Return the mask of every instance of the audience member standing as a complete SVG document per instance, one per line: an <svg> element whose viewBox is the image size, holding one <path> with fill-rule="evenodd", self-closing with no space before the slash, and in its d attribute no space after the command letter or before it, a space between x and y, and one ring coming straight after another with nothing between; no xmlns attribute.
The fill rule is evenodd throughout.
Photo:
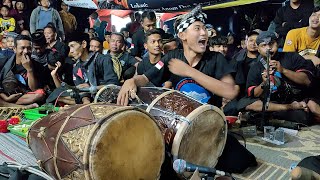
<svg viewBox="0 0 320 180"><path fill-rule="evenodd" d="M14 17L16 21L16 26L15 32L19 34L24 30L29 30L30 18L30 11L27 10L25 6L25 4L23 0L17 0L14 6L17 13L16 14Z"/></svg>
<svg viewBox="0 0 320 180"><path fill-rule="evenodd" d="M139 12L135 12L135 13L130 14L131 22L126 25L126 28L129 30L130 34L130 38L141 26L140 22L141 20L141 14Z"/></svg>
<svg viewBox="0 0 320 180"><path fill-rule="evenodd" d="M156 16L154 12L150 11L145 11L144 13L143 11L141 22L142 28L141 28L133 35L132 39L134 47L133 48L131 51L131 54L136 57L139 57L140 60L141 58L145 53L144 43L145 37L145 32L155 28L156 26Z"/></svg>
<svg viewBox="0 0 320 180"><path fill-rule="evenodd" d="M64 31L62 21L58 12L58 11L50 7L50 3L49 0L39 0L39 6L33 10L30 19L30 32L33 33L38 29L44 29L45 25L46 27L48 23L52 22L54 25L57 30L58 28L58 35L64 39Z"/></svg>
<svg viewBox="0 0 320 180"><path fill-rule="evenodd" d="M304 27L308 25L308 20L310 15L311 15L313 8L313 2L314 1L310 2L307 0L290 0L290 3L280 8L277 12L274 20L276 33L278 34L280 39L280 43L282 43L278 45L281 47L283 46L283 42L288 32L292 29Z"/></svg>
<svg viewBox="0 0 320 180"><path fill-rule="evenodd" d="M63 23L64 31L67 38L72 32L74 32L77 28L77 22L75 16L69 12L69 6L63 2L61 4L61 9L63 9L59 12L60 14L61 19Z"/></svg>

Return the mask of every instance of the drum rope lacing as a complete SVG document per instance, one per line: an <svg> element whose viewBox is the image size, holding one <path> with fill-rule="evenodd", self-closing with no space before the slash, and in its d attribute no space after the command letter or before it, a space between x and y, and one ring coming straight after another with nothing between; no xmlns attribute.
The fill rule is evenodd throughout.
<svg viewBox="0 0 320 180"><path fill-rule="evenodd" d="M155 110L160 112L164 114L161 116L169 119L178 119L179 121L188 123L188 125L191 125L192 121L191 121L185 117L180 115L176 114L176 112L170 112L157 108L153 107L152 110ZM143 104L133 104L131 105L137 106L142 105L149 106L149 105L145 103ZM172 122L173 124L173 121Z"/></svg>
<svg viewBox="0 0 320 180"><path fill-rule="evenodd" d="M158 108L153 107L151 108L157 110L161 112L167 116L167 118L171 119L174 118L179 119L179 121L185 122L189 124L187 125L191 125L192 121L191 121L185 117L180 115L178 115L174 112L170 112L162 110ZM139 97L134 90L130 90L129 101L133 101L131 100L135 99L137 100L139 104L130 104L133 105L144 105L148 107L149 107L150 104L146 103L142 100ZM112 92L112 88L117 87L112 85L113 86L106 85L107 88L105 92L100 94L98 98L99 101L100 99L100 102L106 102L104 98L105 93L107 94L107 96L113 96L114 94Z"/></svg>

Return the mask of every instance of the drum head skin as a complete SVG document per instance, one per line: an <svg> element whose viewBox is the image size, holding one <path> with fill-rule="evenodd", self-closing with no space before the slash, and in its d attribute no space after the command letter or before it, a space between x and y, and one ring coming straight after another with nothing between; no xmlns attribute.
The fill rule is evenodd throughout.
<svg viewBox="0 0 320 180"><path fill-rule="evenodd" d="M39 165L43 170L56 179L79 180L85 179L90 180L110 179L114 180L133 179L158 179L160 176L160 169L165 157L165 146L162 134L154 119L147 113L139 108L131 107L123 107L112 105L100 104L77 105L50 115L36 122L30 129L28 136L28 140L29 146L36 158Z"/></svg>
<svg viewBox="0 0 320 180"><path fill-rule="evenodd" d="M164 157L164 146L163 137L158 127L155 122L151 121L149 116L139 111L126 111L113 116L107 121L100 121L101 127L93 137L89 146L91 146L89 161L89 168L91 176L94 180L105 179L119 180L128 179L158 179L160 170Z"/></svg>
<svg viewBox="0 0 320 180"><path fill-rule="evenodd" d="M189 119L189 123L183 122L176 135L174 141L172 149L172 153L174 158L183 159L191 163L203 166L211 167L215 167L216 164L223 151L225 145L227 132L227 128L224 114L218 108L211 106L211 110L209 105L203 105L192 112L186 119Z"/></svg>

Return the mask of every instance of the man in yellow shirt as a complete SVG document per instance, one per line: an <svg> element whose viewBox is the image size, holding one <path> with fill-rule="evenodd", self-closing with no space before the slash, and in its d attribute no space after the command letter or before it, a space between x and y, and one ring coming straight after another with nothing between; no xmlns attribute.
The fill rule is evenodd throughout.
<svg viewBox="0 0 320 180"><path fill-rule="evenodd" d="M110 48L109 41L110 43L111 32L107 31L106 31L104 35L105 39L105 41L103 43L103 49L105 50L109 50Z"/></svg>
<svg viewBox="0 0 320 180"><path fill-rule="evenodd" d="M309 101L307 101L307 105L309 110L313 113L314 119L315 121L320 122L320 94L317 92L320 88L319 77L320 69L320 53L319 49L320 43L320 6L315 7L313 12L309 18L309 26L297 29L294 29L288 32L284 46L283 52L297 52L307 60L311 60L316 67L316 72L318 71L319 73L316 73L316 80L313 83Z"/></svg>
<svg viewBox="0 0 320 180"><path fill-rule="evenodd" d="M300 28L289 31L286 38L283 50L285 52L297 52L306 59L311 60L316 65L320 64L320 59L316 56L319 48L320 42L320 7L318 6L316 7L315 7L313 12L309 18L309 26L307 27Z"/></svg>

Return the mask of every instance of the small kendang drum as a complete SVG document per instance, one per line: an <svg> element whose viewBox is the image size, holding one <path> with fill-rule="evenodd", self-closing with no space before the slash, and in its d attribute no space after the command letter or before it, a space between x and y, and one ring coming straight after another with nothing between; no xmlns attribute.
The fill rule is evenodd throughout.
<svg viewBox="0 0 320 180"><path fill-rule="evenodd" d="M124 107L112 105L95 103L87 105L76 105L64 110L51 114L35 123L31 128L27 137L27 141L41 168L56 179L84 179L91 180L110 179L114 180L135 179L159 179L161 167L165 156L165 145L162 134L157 124L149 114L139 108L133 107Z"/></svg>
<svg viewBox="0 0 320 180"><path fill-rule="evenodd" d="M152 87L143 87L138 89L135 100L131 100L130 105L139 107L146 110L148 112L155 118L161 129L166 144L171 151L173 159L184 159L185 161L204 166L210 167L214 167L222 153L225 145L227 133L227 126L224 114L221 110L214 106L200 103L200 102L175 90ZM120 90L120 87L112 85L108 85L101 89L96 95L95 102L103 102L116 103L117 96Z"/></svg>

